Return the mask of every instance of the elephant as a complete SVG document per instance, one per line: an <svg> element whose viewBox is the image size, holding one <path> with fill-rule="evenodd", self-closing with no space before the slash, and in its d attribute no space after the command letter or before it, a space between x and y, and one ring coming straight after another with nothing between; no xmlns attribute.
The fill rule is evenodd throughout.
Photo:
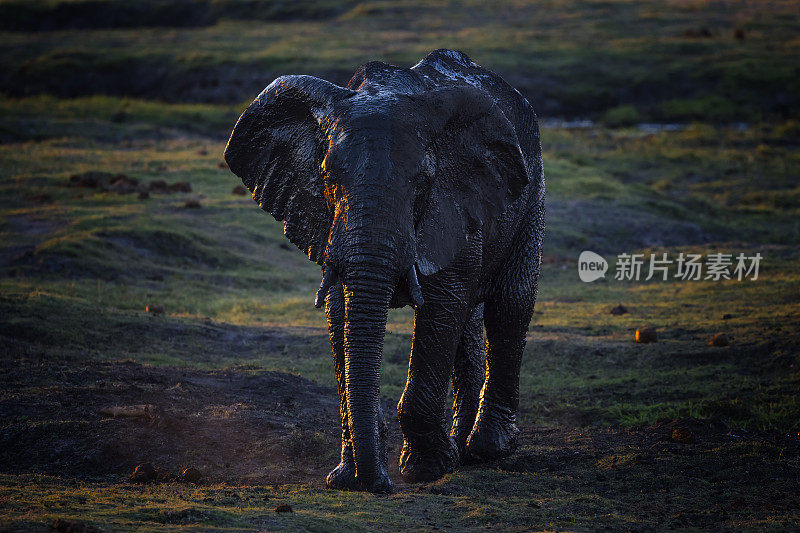
<svg viewBox="0 0 800 533"><path fill-rule="evenodd" d="M414 306L414 326L407 381L397 408L404 440L398 466L405 482L434 481L464 463L497 460L516 450L520 364L537 293L544 222L544 178L538 122L530 102L498 75L476 64L463 52L441 49L432 52L410 69L375 61L360 66L345 87L308 75L283 75L267 86L238 119L225 150L224 159L263 210L284 223L284 235L321 268L322 279L314 305L325 306L338 390L342 433L341 462L326 478L328 488L386 493L395 489L387 467L386 425L381 406L379 384L388 308ZM447 401L452 377L453 423L446 429Z"/></svg>

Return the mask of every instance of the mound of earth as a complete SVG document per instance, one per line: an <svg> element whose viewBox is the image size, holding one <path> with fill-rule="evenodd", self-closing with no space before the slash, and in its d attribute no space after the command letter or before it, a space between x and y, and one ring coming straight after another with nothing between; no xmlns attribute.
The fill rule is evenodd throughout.
<svg viewBox="0 0 800 533"><path fill-rule="evenodd" d="M139 464L147 462L166 471L178 473L188 467L196 468L209 482L280 483L320 483L338 461L341 447L337 392L291 374L251 370L207 371L170 367L150 367L131 362L104 363L86 360L3 359L1 409L4 421L0 434L0 470L10 474L35 473L84 479L125 480ZM401 444L394 406L387 400L384 407L396 448Z"/></svg>

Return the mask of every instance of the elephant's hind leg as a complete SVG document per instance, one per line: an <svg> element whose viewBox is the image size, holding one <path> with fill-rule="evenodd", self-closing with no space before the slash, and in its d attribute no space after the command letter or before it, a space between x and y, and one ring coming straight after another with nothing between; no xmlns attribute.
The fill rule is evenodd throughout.
<svg viewBox="0 0 800 533"><path fill-rule="evenodd" d="M527 230L523 228L515 250L494 288L487 296L484 303L484 323L486 328L487 342L486 354L487 370L486 380L482 390L479 410L474 427L467 441L467 453L470 459L482 461L497 459L512 453L516 449L518 430L516 423L516 413L519 401L519 376L523 351L536 297L540 258L541 236L541 216L531 216Z"/></svg>
<svg viewBox="0 0 800 533"><path fill-rule="evenodd" d="M453 392L453 420L451 434L458 447L460 456L464 457L467 439L473 427L478 411L481 390L485 379L485 349L483 331L483 304L479 304L473 311L463 329L454 360L452 376Z"/></svg>

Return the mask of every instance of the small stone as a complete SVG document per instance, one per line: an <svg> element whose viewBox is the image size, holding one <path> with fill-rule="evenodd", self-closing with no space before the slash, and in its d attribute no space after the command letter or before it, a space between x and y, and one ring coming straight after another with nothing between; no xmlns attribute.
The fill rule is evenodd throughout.
<svg viewBox="0 0 800 533"><path fill-rule="evenodd" d="M657 334L655 329L651 328L644 328L640 329L637 329L635 335L635 339L637 343L653 343L657 341Z"/></svg>
<svg viewBox="0 0 800 533"><path fill-rule="evenodd" d="M169 190L172 192L181 192L188 193L192 192L192 188L189 182L177 182L169 186Z"/></svg>
<svg viewBox="0 0 800 533"><path fill-rule="evenodd" d="M176 475L164 468L160 467L154 468L153 481L160 483L170 483L179 481L179 479Z"/></svg>
<svg viewBox="0 0 800 533"><path fill-rule="evenodd" d="M161 315L165 313L165 309L163 305L155 303L151 303L146 306L146 312L156 315Z"/></svg>
<svg viewBox="0 0 800 533"><path fill-rule="evenodd" d="M746 38L746 34L744 29L740 28L736 28L733 35L736 40L740 41L744 41Z"/></svg>
<svg viewBox="0 0 800 533"><path fill-rule="evenodd" d="M223 161L219 161L217 166L221 169L227 169L228 167L227 163Z"/></svg>
<svg viewBox="0 0 800 533"><path fill-rule="evenodd" d="M618 304L618 305L610 309L609 314L617 316L622 315L628 313L628 309L623 305L622 304Z"/></svg>
<svg viewBox="0 0 800 533"><path fill-rule="evenodd" d="M673 431L671 435L671 440L678 443L685 444L693 444L697 442L694 436L688 429L681 427L676 427Z"/></svg>
<svg viewBox="0 0 800 533"><path fill-rule="evenodd" d="M115 192L119 194L129 194L137 191L139 183L138 179L129 177L123 174L118 174L101 187L105 190L111 192Z"/></svg>
<svg viewBox="0 0 800 533"><path fill-rule="evenodd" d="M691 38L708 38L713 37L712 32L706 27L700 27L699 29L693 28L688 29L684 31L684 37Z"/></svg>
<svg viewBox="0 0 800 533"><path fill-rule="evenodd" d="M280 504L273 510L277 513L280 513L293 512L293 510L291 506L287 504Z"/></svg>
<svg viewBox="0 0 800 533"><path fill-rule="evenodd" d="M69 179L68 185L72 187L95 188L108 181L114 176L110 173L97 171L89 171L78 174L72 175Z"/></svg>
<svg viewBox="0 0 800 533"><path fill-rule="evenodd" d="M279 246L280 248L284 250L289 251L291 250L291 248L288 243L284 242L281 242Z"/></svg>
<svg viewBox="0 0 800 533"><path fill-rule="evenodd" d="M156 192L166 192L168 189L167 183L163 180L154 180L149 182L149 190Z"/></svg>
<svg viewBox="0 0 800 533"><path fill-rule="evenodd" d="M734 317L733 316L733 315L728 313L722 315L722 320L728 320Z"/></svg>
<svg viewBox="0 0 800 533"><path fill-rule="evenodd" d="M185 202L184 207L187 208L200 208L201 206L200 202L198 200L194 199L190 199Z"/></svg>
<svg viewBox="0 0 800 533"><path fill-rule="evenodd" d="M235 195L240 195L242 196L247 195L247 190L244 186L240 185L238 185L233 188L232 193Z"/></svg>
<svg viewBox="0 0 800 533"><path fill-rule="evenodd" d="M130 482L137 483L144 483L153 480L156 474L156 470L149 461L138 465L128 479Z"/></svg>
<svg viewBox="0 0 800 533"><path fill-rule="evenodd" d="M204 148L201 149L197 151L198 155L203 156L204 156L208 155L209 151Z"/></svg>
<svg viewBox="0 0 800 533"><path fill-rule="evenodd" d="M731 342L730 343L730 338L727 334L723 333L717 333L710 338L709 342L709 346L722 347L729 346Z"/></svg>
<svg viewBox="0 0 800 533"><path fill-rule="evenodd" d="M181 475L183 480L188 483L199 483L203 477L199 470L189 467L182 471Z"/></svg>
<svg viewBox="0 0 800 533"><path fill-rule="evenodd" d="M142 200L146 200L150 198L150 195L148 191L140 191L138 195L138 199Z"/></svg>
<svg viewBox="0 0 800 533"><path fill-rule="evenodd" d="M50 204L54 201L51 195L44 193L36 194L29 197L31 201L40 204Z"/></svg>

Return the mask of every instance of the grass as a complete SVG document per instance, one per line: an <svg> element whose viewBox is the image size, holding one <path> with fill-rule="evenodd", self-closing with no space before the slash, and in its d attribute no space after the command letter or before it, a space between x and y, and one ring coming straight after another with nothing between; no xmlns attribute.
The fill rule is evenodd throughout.
<svg viewBox="0 0 800 533"><path fill-rule="evenodd" d="M289 20L262 22L263 2L239 3L220 3L233 14L251 9L247 20L222 19L208 26L170 29L147 27L31 32L7 31L0 36L0 90L12 96L48 93L66 97L107 94L174 100L238 102L252 97L279 73L320 73L338 83L345 83L358 64L375 59L411 66L432 49L444 47L461 49L501 73L534 102L538 111L546 116L593 117L615 125L628 122L680 122L699 120L727 123L798 117L797 38L798 13L792 1L774 0L756 7L748 3L682 2L671 3L575 0L543 3L426 2L415 0L355 3L334 16L321 19L310 13ZM694 36L701 28L708 31L708 37ZM734 37L736 29L744 32L741 41Z"/></svg>
<svg viewBox="0 0 800 533"><path fill-rule="evenodd" d="M788 2L747 4L574 1L485 7L477 2L362 2L322 19L307 13L282 22L223 17L190 27L63 29L0 33L0 86L8 95L0 100L0 347L6 377L0 396L0 439L16 446L0 450L0 526L42 530L61 517L118 530L282 530L575 529L790 529L798 527L800 325L800 221L800 132L796 95L796 6ZM74 390L93 396L129 382L145 403L176 379L190 387L209 376L262 376L271 371L293 374L334 391L325 318L312 304L320 270L284 240L281 225L260 211L250 198L232 194L237 180L221 162L226 135L249 99L278 73L311 72L343 82L360 62L377 58L408 65L439 46L460 47L525 91L545 120L542 132L548 193L548 222L540 289L521 371L521 449L497 464L465 467L435 483L406 486L390 497L320 490L318 472L273 483L214 470L207 485L124 483L125 462L110 475L76 475L61 459L73 432L97 434L121 421L101 421ZM665 254L756 253L763 255L759 280L622 282L612 278L618 253ZM397 402L405 382L414 316L408 309L390 311L380 386L387 405ZM191 193L151 193L148 198L68 185L70 176L91 170L124 175L139 181L191 182ZM584 285L575 272L577 255L588 248L611 262L605 279ZM65 443L46 450L54 458L28 467L14 459L55 431ZM336 422L326 418L296 434L335 452ZM175 399L195 422L218 410L227 421L232 401L209 397L197 406ZM242 445L253 450L285 445L262 420L264 436ZM138 380L114 373L115 364L176 377ZM695 445L675 442L670 419L677 419L698 437ZM186 443L189 462L230 454ZM645 346L632 340L638 327L656 327L660 341ZM577 129L552 118L589 117L596 122ZM709 337L722 331L733 339L729 347L708 346ZM151 302L165 306L163 317L144 312ZM255 391L235 400L253 411ZM614 317L608 310L621 302L630 313ZM294 513L274 513L279 502L292 505ZM43 378L25 377L28 368L42 368ZM733 29L744 28L746 40L734 39ZM200 209L185 208L188 199L199 200ZM306 469L300 458L285 468ZM693 36L702 26L713 36Z"/></svg>
<svg viewBox="0 0 800 533"><path fill-rule="evenodd" d="M797 268L795 205L773 201L790 183L797 145L747 158L731 174L731 154L770 142L778 128L740 130L699 126L644 136L639 129L544 130L550 210L541 289L522 368L520 423L525 427L566 429L565 440L627 426L635 431L662 418L715 418L750 431L797 432L798 411L797 306L800 290ZM3 337L14 340L8 353L42 354L57 360L131 361L188 368L288 372L333 387L323 314L311 306L319 271L294 248L284 249L281 225L262 213L249 198L230 193L237 180L219 164L223 141L208 134L224 111L211 105L198 110L196 129L159 136L141 129L182 114L182 106L128 103L128 118L121 124L110 120L113 98L57 102L64 115L48 124L49 134L0 146L3 245L12 252L0 285ZM16 524L43 524L64 516L115 527L290 528L424 528L447 523L455 527L591 527L597 515L610 527L645 527L651 520L630 511L635 496L602 495L590 482L594 466L566 483L557 470L543 475L540 462L570 445L568 440L521 449L522 457L537 457L521 475L502 470L467 469L436 484L389 498L329 493L301 485L243 487L229 484L193 489L169 486L130 490L114 481L78 483L49 475L6 476L2 485L9 496L3 513ZM574 260L581 248L595 249L611 260L616 253L761 252L765 257L758 281L683 281L619 282L610 277L586 286L574 274ZM89 170L123 173L140 180L191 181L192 193L138 197L65 186L70 175ZM399 398L405 379L412 324L410 310L391 311L382 374L382 394L392 402ZM620 488L628 469L638 473L644 488L660 475L640 467L641 445L631 442L629 451L611 453L615 487ZM763 514L746 508L725 522L736 527L783 527L797 518L787 509ZM753 173L763 176L759 206L751 205L748 194L722 196L717 174L733 179ZM695 459L705 465L729 456L734 465L760 454L754 443ZM15 101L13 121L36 119L42 98ZM633 344L633 330L643 326L657 327L661 341L652 345ZM708 347L708 338L719 331L733 336L733 347ZM244 345L213 341L216 328L234 331ZM278 340L266 348L253 341L262 331L277 332ZM284 500L299 510L290 516L273 514L270 509ZM692 514L670 518L672 526L705 523ZM152 317L143 310L152 301L165 305L165 317ZM683 473L691 462L672 449L669 460ZM618 318L607 313L618 302L632 311ZM201 209L183 208L187 196L201 200ZM486 482L501 488L492 497L481 492ZM71 127L90 116L94 130ZM716 493L700 491L694 497L720 499ZM154 121L152 108L167 116ZM671 498L660 505L672 509L676 504Z"/></svg>
<svg viewBox="0 0 800 533"><path fill-rule="evenodd" d="M551 210L547 251L557 262L546 265L525 366L530 368L524 390L537 391L529 403L537 405L547 389L557 396L576 388L574 402L584 414L600 409L600 421L617 423L642 419L637 410L625 415L603 404L613 402L613 388L599 397L589 392L637 378L636 367L652 373L641 389L646 390L673 365L681 372L686 362L672 360L675 350L711 355L714 349L701 346L717 327L727 330L757 359L761 345L782 334L772 326L792 323L798 292L794 265L798 257L790 244L796 237L795 206L765 205L759 210L721 200L698 181L686 194L630 177L636 167L662 159L674 168L689 168L690 161L703 159L711 174L729 163L728 150L704 146L712 137L722 143L762 143L763 138L726 129L706 129L704 138L692 129L642 137L636 130L600 130L591 145L586 131L563 130L547 131L551 143L546 154ZM90 306L110 307L133 322L151 300L164 304L171 318L189 322L207 319L242 326L313 327L321 359L273 360L264 355L241 363L326 377L325 316L310 305L319 270L293 248L285 251L281 225L260 212L249 198L231 195L234 177L218 164L223 145L208 138L141 139L123 151L88 140L54 138L7 145L1 149L5 175L14 175L2 185L6 221L2 228L5 243L30 248L28 260L13 268L15 276L3 279L3 295L10 308L54 315L55 321L90 314ZM570 262L577 252L571 235L581 235L581 245L608 254L637 251L646 243L672 238L671 244L644 248L645 253L691 251L708 254L715 250L752 253L763 249L765 258L759 281L625 283L612 280L587 286L578 281ZM152 195L149 200L64 186L71 174L88 170L101 170L146 180L191 181L193 190L189 195ZM412 319L409 310L397 310L390 317L384 389L396 399L403 386ZM617 369L605 368L603 357L586 374L595 378L561 381L565 360L580 358L586 345L574 342L573 335L610 342L630 376L621 379ZM664 328L669 344L659 345L642 360L642 347L625 345L642 322ZM664 392L674 398L653 403L677 415L706 395L706 391L681 397L709 376L701 374L678 390ZM789 173L769 158L744 166L744 172L760 172L777 191L791 183ZM729 401L742 384L723 382L712 403ZM622 301L637 311L621 318L607 315L608 305ZM715 359L707 374L727 370L739 355ZM133 105L128 129L151 120L146 105L140 116ZM198 198L203 206L199 211L183 208L185 196ZM48 194L53 203L43 206L29 198ZM754 244L762 236L773 243L768 251ZM744 301L770 301L771 305L754 309ZM765 419L755 424L760 427L783 427ZM585 219L565 222L586 207ZM604 209L615 210L613 222L603 219ZM738 318L723 323L721 315L735 313ZM108 99L99 99L97 108L108 109ZM548 422L539 412L529 422ZM733 229L715 219L733 220ZM93 326L98 332L107 327L102 321ZM692 141L699 145L694 154L688 147ZM70 332L69 322L57 330ZM797 375L780 377L793 383ZM92 100L71 104L86 107ZM699 234L707 244L693 241ZM209 112L212 125L218 114ZM549 360L534 354L547 352Z"/></svg>

